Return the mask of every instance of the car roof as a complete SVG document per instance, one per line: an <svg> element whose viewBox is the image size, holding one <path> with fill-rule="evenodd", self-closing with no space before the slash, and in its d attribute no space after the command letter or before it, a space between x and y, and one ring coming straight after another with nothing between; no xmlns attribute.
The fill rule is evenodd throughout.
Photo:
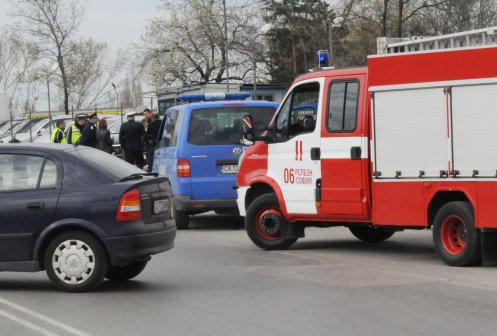
<svg viewBox="0 0 497 336"><path fill-rule="evenodd" d="M75 150L76 146L72 145L64 144L42 143L36 143L36 145L23 143L18 143L14 144L8 143L6 144L0 144L0 150L5 150L5 149L9 150L30 151L36 151L48 153L52 153L69 152Z"/></svg>

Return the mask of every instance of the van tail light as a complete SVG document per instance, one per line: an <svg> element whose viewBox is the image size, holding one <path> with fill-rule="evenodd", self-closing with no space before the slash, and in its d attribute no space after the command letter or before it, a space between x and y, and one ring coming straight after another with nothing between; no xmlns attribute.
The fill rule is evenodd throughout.
<svg viewBox="0 0 497 336"><path fill-rule="evenodd" d="M189 177L191 176L190 171L190 163L188 160L184 159L178 159L177 162L177 176L180 177Z"/></svg>
<svg viewBox="0 0 497 336"><path fill-rule="evenodd" d="M142 214L141 209L141 197L140 192L136 189L134 189L129 191L122 195L118 208L116 216L116 221L127 221L136 220L140 219Z"/></svg>

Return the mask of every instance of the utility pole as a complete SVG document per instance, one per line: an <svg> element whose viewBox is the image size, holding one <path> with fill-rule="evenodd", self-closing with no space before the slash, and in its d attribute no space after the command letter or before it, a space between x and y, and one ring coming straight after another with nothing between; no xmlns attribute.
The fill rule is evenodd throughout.
<svg viewBox="0 0 497 336"><path fill-rule="evenodd" d="M224 23L224 32L225 56L226 76L226 83L227 87L225 91L230 92L229 81L229 72L228 45L228 40L227 19L226 0L223 0Z"/></svg>

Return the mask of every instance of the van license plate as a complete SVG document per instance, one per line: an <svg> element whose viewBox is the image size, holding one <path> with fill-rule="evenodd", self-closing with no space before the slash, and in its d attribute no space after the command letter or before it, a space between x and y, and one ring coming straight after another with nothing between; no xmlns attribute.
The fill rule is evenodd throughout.
<svg viewBox="0 0 497 336"><path fill-rule="evenodd" d="M238 165L222 165L221 168L221 173L224 174L236 174L238 170Z"/></svg>
<svg viewBox="0 0 497 336"><path fill-rule="evenodd" d="M154 214L158 214L166 212L168 208L168 199L163 199L165 200L158 200L154 201Z"/></svg>

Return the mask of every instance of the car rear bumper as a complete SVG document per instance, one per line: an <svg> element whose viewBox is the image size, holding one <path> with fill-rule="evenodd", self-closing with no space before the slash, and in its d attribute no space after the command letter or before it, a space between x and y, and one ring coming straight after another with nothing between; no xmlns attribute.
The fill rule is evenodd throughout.
<svg viewBox="0 0 497 336"><path fill-rule="evenodd" d="M150 232L140 234L115 237L106 237L101 239L107 249L111 265L113 266L126 264L138 260L144 259L151 255L166 251L173 248L176 234L176 227L173 220L168 220L164 226L164 229L159 231L150 233Z"/></svg>
<svg viewBox="0 0 497 336"><path fill-rule="evenodd" d="M226 199L204 200L192 200L190 196L174 196L173 199L176 210L190 213L211 211L220 210L229 210L238 211L236 199Z"/></svg>

